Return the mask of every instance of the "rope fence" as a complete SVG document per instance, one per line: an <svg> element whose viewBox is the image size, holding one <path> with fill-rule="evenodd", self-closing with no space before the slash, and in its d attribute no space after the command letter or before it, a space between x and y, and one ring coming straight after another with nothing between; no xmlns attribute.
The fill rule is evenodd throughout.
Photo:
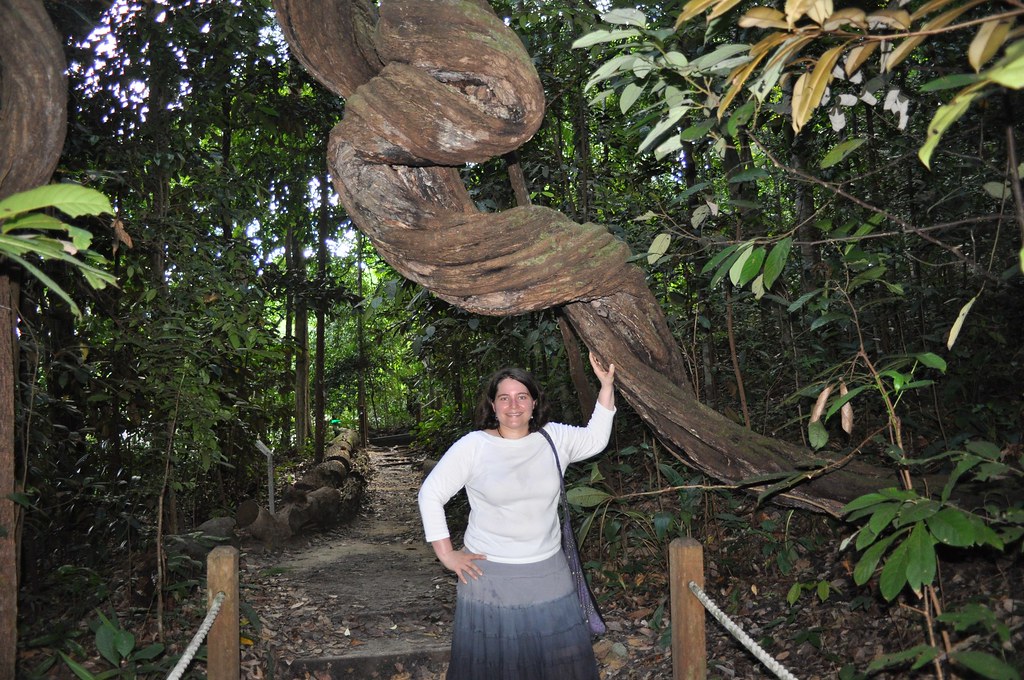
<svg viewBox="0 0 1024 680"><path fill-rule="evenodd" d="M238 550L230 546L218 546L208 554L207 564L208 610L204 620L171 673L167 676L167 680L180 680L204 640L209 636L207 647L207 680L238 680L240 676L238 559Z"/></svg>
<svg viewBox="0 0 1024 680"><path fill-rule="evenodd" d="M779 662L773 658L756 642L720 609L695 582L690 581L688 585L689 589L698 599L708 612L731 634L763 664L777 676L783 680L797 680L795 676Z"/></svg>
<svg viewBox="0 0 1024 680"><path fill-rule="evenodd" d="M704 591L703 548L699 542L691 538L674 539L669 547L673 674L674 680L705 680L707 673L707 654L705 628L705 608L731 634L764 665L782 680L796 680L795 676L762 648L715 604ZM689 598L687 590L695 596Z"/></svg>
<svg viewBox="0 0 1024 680"><path fill-rule="evenodd" d="M179 680L190 663L208 633L220 611L223 602L226 594L222 591L217 593L206 617L173 670L168 676L166 680Z"/></svg>

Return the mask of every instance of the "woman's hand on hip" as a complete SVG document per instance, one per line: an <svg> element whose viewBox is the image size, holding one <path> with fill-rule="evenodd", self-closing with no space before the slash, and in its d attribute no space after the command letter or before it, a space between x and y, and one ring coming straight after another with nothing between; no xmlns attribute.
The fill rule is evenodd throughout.
<svg viewBox="0 0 1024 680"><path fill-rule="evenodd" d="M486 556L482 554L470 553L463 550L459 550L448 553L439 558L444 566L455 573L464 584L468 584L468 578L478 579L483 573L482 569L475 562L479 560L486 560Z"/></svg>
<svg viewBox="0 0 1024 680"><path fill-rule="evenodd" d="M448 569L454 572L464 584L468 583L468 578L477 579L484 572L474 563L478 560L485 560L486 556L482 554L469 553L464 550L454 550L450 538L444 538L432 542L432 546L438 559Z"/></svg>

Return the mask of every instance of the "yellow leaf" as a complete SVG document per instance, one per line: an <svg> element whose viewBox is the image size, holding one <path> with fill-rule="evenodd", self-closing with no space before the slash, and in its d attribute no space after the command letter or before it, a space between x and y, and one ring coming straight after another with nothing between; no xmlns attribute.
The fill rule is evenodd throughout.
<svg viewBox="0 0 1024 680"><path fill-rule="evenodd" d="M771 8L763 7L754 7L738 19L738 25L743 28L777 28L788 29L789 27L782 12Z"/></svg>
<svg viewBox="0 0 1024 680"><path fill-rule="evenodd" d="M833 13L833 4L832 0L817 0L808 8L807 13L810 18L819 25L823 25L826 21Z"/></svg>
<svg viewBox="0 0 1024 680"><path fill-rule="evenodd" d="M980 71L981 67L992 58L1005 41L1009 32L1013 25L1013 21L993 19L982 24L968 49L968 60L976 72Z"/></svg>
<svg viewBox="0 0 1024 680"><path fill-rule="evenodd" d="M797 97L796 88L794 88L792 116L794 131L798 132L810 118L813 111L819 104L824 94L826 88L833 78L832 73L835 65L848 43L843 44L828 50L818 61L806 82L803 75L797 83L798 88L804 80L799 101Z"/></svg>
<svg viewBox="0 0 1024 680"><path fill-rule="evenodd" d="M749 54L752 59L760 59L771 49L775 47L789 38L789 34L781 32L773 32L751 47Z"/></svg>
<svg viewBox="0 0 1024 680"><path fill-rule="evenodd" d="M795 57L803 47L814 40L814 36L809 36L805 35L798 38L788 40L779 49L772 58L766 65L765 69L773 67L781 62L783 63Z"/></svg>
<svg viewBox="0 0 1024 680"><path fill-rule="evenodd" d="M915 10L911 16L912 21L916 21L944 7L955 0L931 0L916 10Z"/></svg>
<svg viewBox="0 0 1024 680"><path fill-rule="evenodd" d="M854 422L854 414L852 404L848 401L840 408L841 418L841 426L844 432L848 434L852 434Z"/></svg>
<svg viewBox="0 0 1024 680"><path fill-rule="evenodd" d="M722 0L690 0L683 8L682 12L677 19L674 28L676 31L685 22L704 12L704 11Z"/></svg>
<svg viewBox="0 0 1024 680"><path fill-rule="evenodd" d="M854 416L852 404L848 401L840 408L841 418L841 426L844 432L848 434L852 434L854 420ZM844 396L849 393L844 381L841 381L840 386L840 396Z"/></svg>
<svg viewBox="0 0 1024 680"><path fill-rule="evenodd" d="M880 25L896 30L909 30L911 23L911 18L909 13L904 10L878 10L866 16L869 26Z"/></svg>
<svg viewBox="0 0 1024 680"><path fill-rule="evenodd" d="M828 399L832 391L832 386L826 386L819 395L811 412L810 418L810 422L817 422L823 413Z"/></svg>
<svg viewBox="0 0 1024 680"><path fill-rule="evenodd" d="M788 38L788 34L776 31L752 47L750 53L752 57L750 61L733 69L727 79L731 84L729 89L719 104L718 109L718 117L720 121L733 100L742 89L746 81L759 64L768 54L767 50Z"/></svg>
<svg viewBox="0 0 1024 680"><path fill-rule="evenodd" d="M734 7L739 4L740 0L724 0L720 2L708 16L707 20L710 21L723 15Z"/></svg>
<svg viewBox="0 0 1024 680"><path fill-rule="evenodd" d="M825 31L833 31L838 29L845 25L853 25L859 28L866 28L867 24L866 15L862 9L856 8L845 8L832 13L822 25Z"/></svg>
<svg viewBox="0 0 1024 680"><path fill-rule="evenodd" d="M951 328L947 342L947 349L951 349L955 342L962 328L964 322L971 308L977 299L977 296L974 296L963 306L959 312L956 320Z"/></svg>
<svg viewBox="0 0 1024 680"><path fill-rule="evenodd" d="M851 49L845 62L844 69L847 76L851 76L859 70L864 63L878 47L880 43L876 42L871 42L859 45Z"/></svg>
<svg viewBox="0 0 1024 680"><path fill-rule="evenodd" d="M985 0L976 0L963 6L956 7L942 14L923 24L919 29L917 35L904 40L890 53L883 58L882 72L891 71L896 65L904 60L925 38L928 32L943 28L969 9Z"/></svg>
<svg viewBox="0 0 1024 680"><path fill-rule="evenodd" d="M814 4L816 0L786 0L785 7L785 16L788 26L792 27L798 20L808 13Z"/></svg>

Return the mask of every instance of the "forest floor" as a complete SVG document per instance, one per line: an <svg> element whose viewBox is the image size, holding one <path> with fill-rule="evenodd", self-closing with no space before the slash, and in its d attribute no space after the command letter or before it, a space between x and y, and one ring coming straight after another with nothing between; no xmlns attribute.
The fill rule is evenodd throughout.
<svg viewBox="0 0 1024 680"><path fill-rule="evenodd" d="M357 516L340 526L308 533L272 550L242 535L239 562L243 643L241 676L248 679L337 678L400 680L444 680L454 607L455 577L438 562L423 538L415 497L422 478L423 454L400 447L371 446L366 450L371 462L365 499ZM858 680L874 659L927 643L919 602L911 597L888 604L870 587L855 585L851 574L857 557L839 547L850 528L820 515L770 506L758 508L742 497L703 493L688 525L704 549L705 590L721 609L797 678ZM603 680L669 680L673 673L669 634L669 581L666 555L656 542L634 537L628 545L602 545L607 572L588 571L609 628L593 645ZM993 628L1005 625L1007 664L1024 668L1024 562L1018 549L1013 555L991 553L967 561L945 554L940 564L943 604L947 611L970 602L984 603L995 616ZM86 622L68 621L68 600L38 592L19 613L23 616L18 677L72 680L76 677L48 644L27 642L60 628L85 629ZM165 655L179 655L206 612L202 589L183 595L161 633L153 624L152 610L131 605L129 579L120 573L111 589L112 612L135 612L120 619L133 632L138 650L158 639L170 640ZM711 616L706 617L708 678L727 680L772 677L771 673ZM649 518L669 508L667 499L647 496L629 506L634 518ZM953 633L951 645L977 649L986 636L976 627ZM930 664L914 674L907 664L871 678L936 677ZM96 673L109 667L88 645L73 655ZM625 494L638 483L617 478L615 485ZM203 677L203 664L199 660L186 677ZM584 546L584 560L598 543L593 536ZM787 597L794 589L802 594L791 604Z"/></svg>
<svg viewBox="0 0 1024 680"><path fill-rule="evenodd" d="M242 597L256 613L248 629L254 642L242 656L249 677L300 678L384 678L394 680L443 680L454 607L454 576L443 568L423 540L416 503L422 456L401 448L370 447L372 473L363 509L354 520L331 530L311 534L283 550L266 551L257 544L243 545L241 564ZM709 508L702 531L707 594L771 656L799 678L856 678L874 658L925 643L921 613L913 603L888 606L867 588L853 585L851 556L843 557L834 524L821 516L778 509ZM664 555L648 555L611 587L592 577L610 630L593 644L603 679L655 680L672 678L672 660L668 640L668 582ZM1017 557L964 562L944 561L943 591L985 601L1002 613L1011 631L1018 664L1024 647L1024 572ZM708 678L769 678L772 674L709 615L706 622ZM804 593L791 606L786 596L797 583ZM905 669L876 677L906 677Z"/></svg>

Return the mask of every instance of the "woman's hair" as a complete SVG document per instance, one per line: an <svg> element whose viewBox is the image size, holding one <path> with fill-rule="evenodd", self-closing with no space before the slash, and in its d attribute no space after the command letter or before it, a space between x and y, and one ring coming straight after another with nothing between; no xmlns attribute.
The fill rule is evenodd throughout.
<svg viewBox="0 0 1024 680"><path fill-rule="evenodd" d="M518 368L508 367L499 370L492 374L485 388L480 394L474 416L474 424L479 429L495 429L499 426L492 404L496 396L499 383L504 380L510 378L519 382L526 386L534 402L533 411L529 425L529 432L536 432L548 422L548 409L546 397L533 375L528 371Z"/></svg>

